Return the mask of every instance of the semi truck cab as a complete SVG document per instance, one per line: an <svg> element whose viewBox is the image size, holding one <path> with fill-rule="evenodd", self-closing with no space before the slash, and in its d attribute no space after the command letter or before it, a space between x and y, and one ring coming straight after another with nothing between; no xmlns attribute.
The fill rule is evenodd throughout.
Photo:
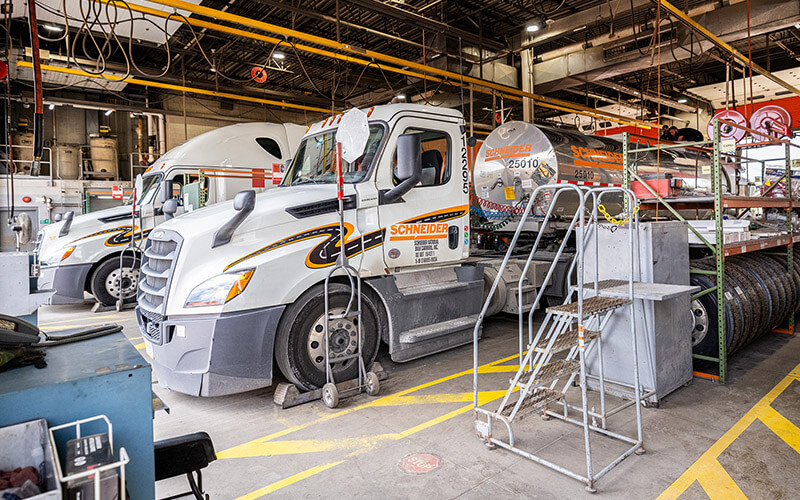
<svg viewBox="0 0 800 500"><path fill-rule="evenodd" d="M243 192L230 201L165 222L150 234L143 262L137 319L160 384L180 392L201 396L223 395L271 385L275 362L285 377L304 390L324 385L323 281L340 253L335 176L337 116L310 126L279 188L258 194ZM345 252L362 276L365 362L373 362L380 341L387 343L393 360L405 361L470 342L482 299L483 270L469 261L469 170L463 118L457 110L406 104L389 104L368 109L369 135L364 154L352 163L344 162ZM355 346L357 326L348 318L332 324L331 343L334 352L350 353ZM331 308L344 310L350 290L340 281L331 288ZM341 382L356 375L355 359L334 364L334 377Z"/></svg>
<svg viewBox="0 0 800 500"><path fill-rule="evenodd" d="M181 193L185 183L199 182L201 169L205 172L203 186L197 186L203 193L207 205L230 199L242 189L263 190L273 186L271 178L273 170L279 172L293 155L305 128L295 124L242 123L213 130L190 139L166 153L144 173L136 201L136 216L132 225L132 199L121 206L82 215L67 213L61 221L47 226L37 234L36 250L41 266L40 287L55 289L50 304L81 303L84 299L84 292L90 292L99 303L114 305L121 293L125 302L135 302L140 260L131 253L124 254L120 268L120 255L134 237L137 242L145 241L153 229L165 220L161 207L164 198L178 198L178 215L197 204L197 200L184 199ZM174 191L165 196L161 192L169 184ZM263 178L253 172L263 172Z"/></svg>

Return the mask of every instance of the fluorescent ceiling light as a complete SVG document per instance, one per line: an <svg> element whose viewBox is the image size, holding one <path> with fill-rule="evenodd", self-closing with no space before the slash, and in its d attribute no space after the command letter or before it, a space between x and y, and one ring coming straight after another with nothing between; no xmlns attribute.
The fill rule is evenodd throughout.
<svg viewBox="0 0 800 500"><path fill-rule="evenodd" d="M111 115L114 111L113 109L112 109L107 110L104 114L106 115L104 116L107 116Z"/></svg>
<svg viewBox="0 0 800 500"><path fill-rule="evenodd" d="M398 94L396 97L399 99L404 100L406 97L406 95L404 94Z"/></svg>
<svg viewBox="0 0 800 500"><path fill-rule="evenodd" d="M54 110L55 108L55 104L51 103L50 105L49 103L48 109L50 110Z"/></svg>
<svg viewBox="0 0 800 500"><path fill-rule="evenodd" d="M538 24L539 23L533 23L526 26L526 31L529 32L535 32L539 31L540 27Z"/></svg>
<svg viewBox="0 0 800 500"><path fill-rule="evenodd" d="M285 59L285 54L281 52L275 52L272 54L272 58L275 59L280 60Z"/></svg>
<svg viewBox="0 0 800 500"><path fill-rule="evenodd" d="M683 104L688 102L688 99L684 97L681 97L677 99L677 102Z"/></svg>
<svg viewBox="0 0 800 500"><path fill-rule="evenodd" d="M63 28L57 26L47 25L43 25L43 28L49 31L54 32L62 32L63 30Z"/></svg>

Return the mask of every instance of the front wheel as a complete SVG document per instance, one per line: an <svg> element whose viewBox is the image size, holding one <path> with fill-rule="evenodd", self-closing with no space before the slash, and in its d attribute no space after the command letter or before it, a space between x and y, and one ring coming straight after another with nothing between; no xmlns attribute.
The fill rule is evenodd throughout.
<svg viewBox="0 0 800 500"><path fill-rule="evenodd" d="M140 261L131 256L123 256L121 266L119 257L112 257L101 264L95 271L91 279L91 292L97 301L107 306L114 306L122 294L123 303L132 303L136 301L136 295L139 276L139 267Z"/></svg>
<svg viewBox="0 0 800 500"><path fill-rule="evenodd" d="M277 331L275 349L277 364L284 376L298 387L308 391L317 389L326 384L324 326L325 317L324 304L324 287L317 284L287 308L283 315ZM352 354L356 352L358 344L358 321L355 317L329 321L329 347L332 356ZM379 339L377 306L366 293L362 298L362 353L365 366L370 367L377 354ZM329 288L329 305L331 314L340 314L344 312L350 297L350 287L333 282ZM358 358L351 359L332 363L332 372L335 383L358 378ZM352 309L357 307L356 297Z"/></svg>

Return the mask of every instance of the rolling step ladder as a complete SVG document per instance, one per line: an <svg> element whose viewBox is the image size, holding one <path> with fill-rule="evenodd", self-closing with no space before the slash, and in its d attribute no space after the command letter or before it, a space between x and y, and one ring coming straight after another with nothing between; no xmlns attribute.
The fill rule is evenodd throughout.
<svg viewBox="0 0 800 500"><path fill-rule="evenodd" d="M579 209L574 215L546 278L550 278L571 234L575 233L576 255L568 275L577 274L579 284L568 288L576 295L576 300L571 302L571 293L562 305L548 307L543 321L534 335L533 316L544 290L540 290L532 308L527 312L519 311L519 366L498 406L484 409L478 406L478 330L496 287L494 283L475 327L473 352L474 358L473 384L474 394L475 428L478 436L491 450L498 446L585 483L588 492L595 492L595 482L633 453L643 454L641 415L640 405L627 402L612 410L606 408L605 382L602 363L603 336L626 333L605 331L612 315L630 313L633 318L635 304L633 291L634 281L633 257L627 279L601 282L596 278L592 283L584 283L583 267L589 233L598 230L597 209L605 196L613 195L627 197L630 206L636 206L636 198L631 191L620 188L589 188L559 184L542 186L535 190L530 199L535 200L540 191L548 191L554 194L541 226L546 228L559 196L568 192L579 196ZM539 414L543 420L558 419L583 429L586 471L581 473L544 459L518 446L515 439L519 421L528 416ZM593 468L590 434L598 434L627 444L627 450L596 473ZM631 438L607 429L607 417L628 406L635 406L637 435ZM599 360L599 412L588 403L586 353L590 349L597 349ZM631 367L635 378L634 401L640 401L636 347L635 322L631 321L630 331L634 354ZM531 207L528 203L500 270L501 275L507 264ZM628 297L611 297L600 294L603 288L628 284ZM581 396L581 406L570 404L566 396L577 380ZM633 236L639 221L634 215L629 238L629 249L632 257L636 250ZM531 262L540 242L541 231L528 255L527 266ZM587 199L593 204L592 217L585 218ZM594 245L595 259L599 249ZM501 432L495 435L499 423ZM527 329L527 343L523 340ZM503 440L498 434L507 434Z"/></svg>

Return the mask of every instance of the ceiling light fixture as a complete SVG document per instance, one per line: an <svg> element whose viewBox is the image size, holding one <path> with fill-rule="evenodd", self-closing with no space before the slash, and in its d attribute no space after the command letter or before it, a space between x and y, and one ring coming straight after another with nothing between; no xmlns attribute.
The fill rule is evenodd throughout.
<svg viewBox="0 0 800 500"><path fill-rule="evenodd" d="M530 33L536 32L539 31L540 27L538 23L531 23L526 26L526 31Z"/></svg>
<svg viewBox="0 0 800 500"><path fill-rule="evenodd" d="M677 102L683 104L688 102L688 99L684 97L681 97L677 99Z"/></svg>
<svg viewBox="0 0 800 500"><path fill-rule="evenodd" d="M404 94L399 94L395 97L397 97L397 99L404 100L406 99L406 95Z"/></svg>
<svg viewBox="0 0 800 500"><path fill-rule="evenodd" d="M107 110L104 114L106 115L104 116L109 116L115 111L112 109Z"/></svg>
<svg viewBox="0 0 800 500"><path fill-rule="evenodd" d="M63 30L63 28L57 26L47 25L43 25L43 28L49 31L54 32L62 32Z"/></svg>
<svg viewBox="0 0 800 500"><path fill-rule="evenodd" d="M55 104L51 103L50 105L49 103L48 109L50 110L54 110L55 108Z"/></svg>
<svg viewBox="0 0 800 500"><path fill-rule="evenodd" d="M280 52L275 52L272 54L272 58L278 60L282 60L286 57L284 53Z"/></svg>

